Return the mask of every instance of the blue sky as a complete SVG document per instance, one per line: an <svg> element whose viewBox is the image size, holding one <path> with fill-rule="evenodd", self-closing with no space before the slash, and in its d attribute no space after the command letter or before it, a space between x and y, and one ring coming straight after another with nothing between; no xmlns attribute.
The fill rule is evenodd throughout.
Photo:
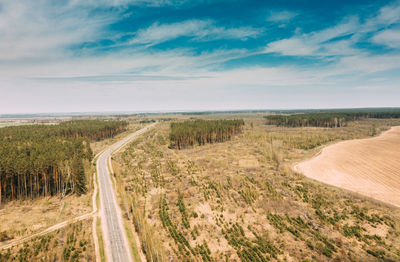
<svg viewBox="0 0 400 262"><path fill-rule="evenodd" d="M400 1L299 1L191 0L114 0L12 1L0 0L0 113L131 111L215 110L240 109L317 108L400 106Z"/></svg>

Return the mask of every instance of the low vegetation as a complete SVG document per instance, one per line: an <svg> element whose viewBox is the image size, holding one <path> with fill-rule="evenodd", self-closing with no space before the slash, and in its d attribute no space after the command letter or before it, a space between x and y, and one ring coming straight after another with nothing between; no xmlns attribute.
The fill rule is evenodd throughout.
<svg viewBox="0 0 400 262"><path fill-rule="evenodd" d="M45 235L37 237L30 241L6 250L0 250L0 262L17 261L92 261L96 261L95 256L94 245L92 237L91 225L92 221L89 218L88 220L77 222L66 227Z"/></svg>
<svg viewBox="0 0 400 262"><path fill-rule="evenodd" d="M200 147L179 147L171 148L170 143L176 143L172 136L174 124L160 123L153 129L137 139L123 151L113 157L119 168L115 170L124 214L134 225L140 239L142 249L148 261L271 261L325 261L332 259L339 261L349 261L383 259L394 261L400 260L400 219L398 211L374 201L339 189L321 184L291 171L290 165L315 153L320 146L333 141L369 137L400 123L397 119L387 120L367 119L359 121L351 121L341 128L318 128L312 127L290 128L265 125L262 116L253 115L245 119L246 125L241 125L242 131L223 143L205 144ZM193 144L199 143L193 138Z"/></svg>

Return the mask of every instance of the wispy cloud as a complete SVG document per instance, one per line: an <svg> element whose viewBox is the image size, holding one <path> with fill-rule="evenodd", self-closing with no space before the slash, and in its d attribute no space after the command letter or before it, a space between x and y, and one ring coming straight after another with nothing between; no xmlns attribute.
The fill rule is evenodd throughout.
<svg viewBox="0 0 400 262"><path fill-rule="evenodd" d="M337 38L353 34L359 26L358 19L355 17L349 17L337 25L320 31L307 34L297 34L291 38L279 40L268 44L265 50L266 53L279 53L283 55L296 56L323 56L346 54L349 52L350 46L350 41L343 40L335 43L333 42L327 42ZM337 45L341 46L339 49ZM356 50L350 50L353 52Z"/></svg>
<svg viewBox="0 0 400 262"><path fill-rule="evenodd" d="M186 21L168 24L161 24L157 22L145 29L142 29L137 32L135 36L130 42L132 44L147 44L154 45L163 42L181 37L188 37L200 41L209 41L219 39L233 39L246 40L249 38L255 38L263 31L260 29L249 27L242 27L230 28L219 26L212 20L186 20Z"/></svg>
<svg viewBox="0 0 400 262"><path fill-rule="evenodd" d="M93 14L90 9L82 8L73 8L69 3L46 1L34 2L21 0L23 1L2 1L0 11L0 33L1 37L0 46L0 60L11 61L21 59L39 59L54 58L64 54L70 46L79 44L88 41L95 41L104 37L104 26L114 22L118 19L116 15L119 11L110 11L110 13L103 13Z"/></svg>
<svg viewBox="0 0 400 262"><path fill-rule="evenodd" d="M341 58L340 63L338 66L344 69L349 70L353 72L361 72L365 74L369 74L400 68L400 54L384 54L380 55L371 55L349 56Z"/></svg>
<svg viewBox="0 0 400 262"><path fill-rule="evenodd" d="M379 11L377 15L369 18L365 22L360 29L360 32L369 32L377 30L382 27L386 27L400 22L400 0L397 0L379 9Z"/></svg>
<svg viewBox="0 0 400 262"><path fill-rule="evenodd" d="M360 39L364 39L367 34L374 34L372 41L394 48L399 47L399 31L386 28L400 22L400 1L396 1L381 8L376 15L368 18L361 24L358 17L353 15L344 19L338 24L320 31L303 34L297 32L293 37L272 42L267 45L265 52L270 53L276 53L289 56L318 56L349 55L354 55L361 52L357 48L353 47ZM383 29L383 31L378 31Z"/></svg>
<svg viewBox="0 0 400 262"><path fill-rule="evenodd" d="M267 21L278 23L278 22L280 23L287 22L298 16L298 13L291 11L270 11L267 17Z"/></svg>
<svg viewBox="0 0 400 262"><path fill-rule="evenodd" d="M360 47L359 42L379 44L398 49L399 1L382 8L375 14L362 19L355 15L343 18L338 24L332 24L323 30L313 31L299 23L293 35L288 37L286 28L276 34L266 26L279 26L295 20L297 15L304 12L279 11L269 12L267 22L258 20L238 21L210 14L207 18L188 14L168 17L168 21L180 21L164 23L166 17L154 15L159 7L182 13L176 6L191 5L191 1L137 0L89 1L77 0L56 1L46 0L32 2L27 0L13 1L0 0L0 112L45 111L67 111L102 110L105 104L110 105L106 110L120 110L139 109L146 110L177 109L215 108L264 107L292 107L329 106L328 102L334 103L331 94L336 95L341 102L350 91L361 95L364 91L378 97L382 90L374 87L387 87L384 92L392 92L390 96L382 94L382 102L386 98L398 103L400 89L390 88L398 85L399 77L394 71L400 67L400 56L397 50L385 48L384 52ZM299 57L323 63L316 65L290 63ZM149 18L135 12L147 8L150 14ZM103 47L101 42L111 40L116 43ZM167 49L158 44L170 41ZM239 64L232 67L226 65L233 61ZM136 22L134 32L128 26ZM119 21L124 25L118 32ZM246 57L252 62L243 63ZM252 61L260 62L256 67Z"/></svg>
<svg viewBox="0 0 400 262"><path fill-rule="evenodd" d="M400 30L388 29L375 34L372 38L372 42L373 41L376 43L385 45L392 48L400 48Z"/></svg>

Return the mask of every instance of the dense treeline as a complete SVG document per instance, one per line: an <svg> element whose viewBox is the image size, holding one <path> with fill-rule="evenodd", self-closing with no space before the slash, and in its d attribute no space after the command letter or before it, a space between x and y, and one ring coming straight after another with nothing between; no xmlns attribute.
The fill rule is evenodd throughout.
<svg viewBox="0 0 400 262"><path fill-rule="evenodd" d="M268 124L272 124L280 126L293 127L307 127L311 126L318 127L331 127L329 128L346 126L348 121L352 121L357 120L371 118L400 118L400 111L394 111L393 112L387 111L373 111L371 112L354 112L320 113L307 113L303 114L281 115L271 115L265 116Z"/></svg>
<svg viewBox="0 0 400 262"><path fill-rule="evenodd" d="M275 110L269 111L269 113L276 114L307 114L326 113L332 113L330 114L337 113L373 113L371 114L378 113L400 113L400 108L394 108L357 108L329 109L306 109L284 110Z"/></svg>
<svg viewBox="0 0 400 262"><path fill-rule="evenodd" d="M231 139L232 136L240 132L241 132L244 122L243 120L195 120L193 121L188 121L173 123L172 122L170 126L171 130L170 135L171 147L180 149L185 147L192 146L196 143L199 145L203 145L206 143L222 142Z"/></svg>
<svg viewBox="0 0 400 262"><path fill-rule="evenodd" d="M128 123L125 121L113 121L91 120L86 121L78 120L70 121L59 124L60 131L60 135L66 137L86 137L90 139L90 140L99 141L99 140L112 137L125 129Z"/></svg>
<svg viewBox="0 0 400 262"><path fill-rule="evenodd" d="M81 194L86 191L86 177L84 167L84 161L92 160L92 153L89 142L114 136L126 128L127 123L118 121L82 120L64 122L58 125L37 125L6 127L0 129L0 202L17 199L32 198L52 195L74 193Z"/></svg>

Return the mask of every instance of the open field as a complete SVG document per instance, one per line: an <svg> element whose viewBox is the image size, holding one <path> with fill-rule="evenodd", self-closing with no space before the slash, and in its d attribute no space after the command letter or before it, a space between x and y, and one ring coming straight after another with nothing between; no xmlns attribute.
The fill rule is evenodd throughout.
<svg viewBox="0 0 400 262"><path fill-rule="evenodd" d="M14 240L42 231L48 227L66 220L88 213L92 212L91 201L91 192L81 196L71 195L61 199L60 197L51 197L32 200L11 201L3 205L0 211L0 244L6 244L8 240Z"/></svg>
<svg viewBox="0 0 400 262"><path fill-rule="evenodd" d="M291 128L268 126L259 114L246 116L244 131L227 142L211 144L180 150L169 148L169 123L159 123L157 127L137 139L123 151L112 157L122 211L125 218L133 223L140 239L142 249L148 260L165 261L199 260L208 261L253 261L276 260L297 261L305 259L316 261L335 259L343 261L374 261L384 258L395 261L400 259L400 215L399 210L342 189L323 184L292 172L290 167L296 162L308 158L320 150L325 145L342 140L370 137L399 123L399 120L371 120L350 122L345 128ZM211 115L211 119L225 118L225 116ZM230 115L231 119L244 116ZM208 119L205 115L196 118Z"/></svg>
<svg viewBox="0 0 400 262"><path fill-rule="evenodd" d="M400 127L396 126L375 138L346 141L332 145L323 149L319 155L312 159L296 165L295 170L309 177L320 181L329 184L357 192L394 205L400 207Z"/></svg>
<svg viewBox="0 0 400 262"><path fill-rule="evenodd" d="M30 241L13 247L9 249L0 251L0 262L15 261L96 261L94 254L94 245L92 235L91 219L78 222L57 230L46 235L37 237Z"/></svg>

